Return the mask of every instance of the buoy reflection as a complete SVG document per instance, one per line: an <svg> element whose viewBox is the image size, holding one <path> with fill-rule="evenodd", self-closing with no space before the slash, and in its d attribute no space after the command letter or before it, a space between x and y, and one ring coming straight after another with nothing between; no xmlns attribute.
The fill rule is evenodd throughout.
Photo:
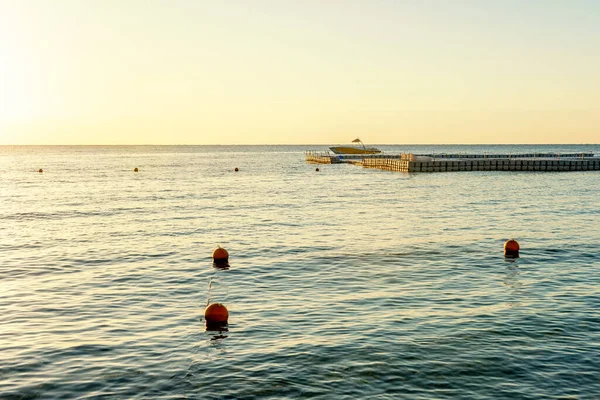
<svg viewBox="0 0 600 400"><path fill-rule="evenodd" d="M213 266L215 269L222 270L229 270L230 268L230 266L227 260L216 260L213 262Z"/></svg>

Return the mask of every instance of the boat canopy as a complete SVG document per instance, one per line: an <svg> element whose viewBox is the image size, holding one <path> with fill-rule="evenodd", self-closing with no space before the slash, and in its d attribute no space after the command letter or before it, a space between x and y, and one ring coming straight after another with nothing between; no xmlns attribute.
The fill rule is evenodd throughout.
<svg viewBox="0 0 600 400"><path fill-rule="evenodd" d="M356 143L360 143L362 145L363 149L367 149L366 148L363 142L358 138L355 139L351 142Z"/></svg>

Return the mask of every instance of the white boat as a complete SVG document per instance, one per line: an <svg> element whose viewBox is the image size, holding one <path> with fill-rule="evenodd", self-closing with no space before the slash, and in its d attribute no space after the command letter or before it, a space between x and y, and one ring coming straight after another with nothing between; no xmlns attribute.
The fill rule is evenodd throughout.
<svg viewBox="0 0 600 400"><path fill-rule="evenodd" d="M362 142L359 138L352 141L354 143L358 143L362 146L336 146L328 148L334 153L337 154L376 154L381 153L381 150L373 147L367 148Z"/></svg>

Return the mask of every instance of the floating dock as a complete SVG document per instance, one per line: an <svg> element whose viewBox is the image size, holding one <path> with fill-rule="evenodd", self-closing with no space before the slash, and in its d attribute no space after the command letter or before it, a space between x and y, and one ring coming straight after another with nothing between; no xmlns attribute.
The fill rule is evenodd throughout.
<svg viewBox="0 0 600 400"><path fill-rule="evenodd" d="M371 155L333 155L323 152L308 151L306 155L306 161L310 163L327 164L350 163L368 168L373 168L392 171L413 173L420 172L448 172L471 171L577 171L600 170L600 158L591 153L542 153L520 154L429 154Z"/></svg>

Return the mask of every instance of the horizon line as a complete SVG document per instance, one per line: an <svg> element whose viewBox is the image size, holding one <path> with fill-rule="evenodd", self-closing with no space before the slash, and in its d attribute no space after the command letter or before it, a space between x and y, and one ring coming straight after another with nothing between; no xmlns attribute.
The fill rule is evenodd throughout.
<svg viewBox="0 0 600 400"><path fill-rule="evenodd" d="M149 143L145 144L0 144L0 147L17 146L29 146L33 147L37 146L56 147L62 146L64 147L69 146L92 147L104 146L109 147L127 146L131 147L138 146L169 146L173 147L180 146L330 146L343 143L338 143L318 144L320 143L304 144L293 143L287 144L246 144L242 143L236 144L158 144ZM547 146L599 145L600 143L371 143L368 145L387 146L433 146L437 145L452 146L502 146L511 145L530 146L532 145Z"/></svg>

